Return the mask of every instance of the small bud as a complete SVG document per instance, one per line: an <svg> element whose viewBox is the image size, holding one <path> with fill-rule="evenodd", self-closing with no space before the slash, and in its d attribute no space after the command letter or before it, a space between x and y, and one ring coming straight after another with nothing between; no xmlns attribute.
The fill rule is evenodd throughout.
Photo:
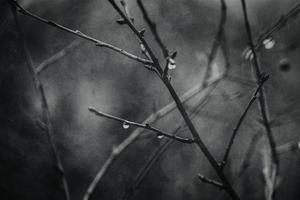
<svg viewBox="0 0 300 200"><path fill-rule="evenodd" d="M139 32L139 33L143 38L146 30L144 29L143 29L140 31Z"/></svg>
<svg viewBox="0 0 300 200"><path fill-rule="evenodd" d="M121 0L120 2L122 6L125 6L125 4L124 0Z"/></svg>
<svg viewBox="0 0 300 200"><path fill-rule="evenodd" d="M263 74L261 78L261 81L264 82L268 80L269 79L269 75L267 74Z"/></svg>
<svg viewBox="0 0 300 200"><path fill-rule="evenodd" d="M175 53L174 51L170 57L173 59L175 59L177 55L177 51L175 51Z"/></svg>

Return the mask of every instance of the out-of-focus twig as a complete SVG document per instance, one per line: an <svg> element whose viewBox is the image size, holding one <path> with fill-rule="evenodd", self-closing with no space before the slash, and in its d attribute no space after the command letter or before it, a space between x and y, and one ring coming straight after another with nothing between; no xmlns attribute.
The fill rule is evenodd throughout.
<svg viewBox="0 0 300 200"><path fill-rule="evenodd" d="M221 166L223 167L225 166L231 149L235 138L238 132L240 127L246 116L250 108L254 102L257 98L257 96L264 83L268 80L269 76L265 76L261 78L260 82L255 91L252 97L248 103L244 111L238 121L234 129L228 144L226 148L224 156L221 162Z"/></svg>
<svg viewBox="0 0 300 200"><path fill-rule="evenodd" d="M270 154L272 162L271 166L270 164L271 169L269 170L270 174L269 175L273 177L274 173L276 175L275 176L273 184L275 185L276 183L276 178L278 174L279 162L278 157L276 151L276 145L270 125L269 114L267 102L266 97L264 90L263 86L259 92L259 105L262 116L264 122L264 126L267 134L267 138L270 148ZM251 53L253 54L253 58L250 63L253 63L255 75L257 80L258 84L260 79L263 74L259 64L254 44L252 35L251 28L248 18L246 1L245 0L241 0L243 12L244 20L246 31L248 37ZM269 191L271 197L272 199L273 197L274 191ZM275 189L275 187L271 187L271 189Z"/></svg>
<svg viewBox="0 0 300 200"><path fill-rule="evenodd" d="M221 46L223 50L223 54L227 63L228 59L227 52L226 38L225 36L224 38L225 33L224 28L227 18L227 8L225 2L225 0L220 0L221 4L221 8L220 21L218 26L218 30L214 39L211 50L208 56L208 61L206 69L204 75L204 79L203 84L207 84L208 81L211 76L212 70L212 64L216 56L218 50L220 46ZM228 63L225 64L228 65ZM222 44L223 42L223 46Z"/></svg>
<svg viewBox="0 0 300 200"><path fill-rule="evenodd" d="M79 47L80 43L80 41L79 40L75 40L67 46L62 49L58 52L53 55L49 58L45 60L41 63L35 68L35 73L38 74L39 74L44 70L50 65L56 62L78 47Z"/></svg>
<svg viewBox="0 0 300 200"><path fill-rule="evenodd" d="M15 0L8 0L13 3L17 9L17 11L24 15L28 16L36 20L58 29L72 34L76 36L86 40L94 43L96 46L108 48L129 58L142 63L146 65L153 65L152 61L145 59L139 57L120 48L104 42L94 38L81 32L78 30L73 30L57 23L53 21L45 19L30 12L25 9Z"/></svg>
<svg viewBox="0 0 300 200"><path fill-rule="evenodd" d="M89 111L100 117L102 117L110 119L121 122L122 123L124 127L129 128L129 126L134 126L140 128L146 129L154 132L158 135L156 136L164 136L175 140L184 143L191 144L195 142L195 139L185 138L180 137L166 132L157 128L156 128L149 124L148 123L144 124L139 123L131 121L124 119L99 111L92 107L89 107Z"/></svg>
<svg viewBox="0 0 300 200"><path fill-rule="evenodd" d="M24 37L23 31L19 22L18 16L14 6L12 5L11 4L12 13L13 11L14 19L16 24L16 28L20 37L20 40L22 48L23 49L27 64L28 71L29 71L34 83L34 85L40 97L41 102L42 104L43 120L42 124L46 126L43 130L47 133L47 138L51 147L51 152L53 153L54 159L56 163L55 168L59 173L59 175L61 178L62 183L66 200L70 200L70 196L68 183L65 174L66 176L65 171L58 151L53 137L53 129L50 117L50 114L47 100L43 85L39 78L37 73L35 72L35 68L26 41Z"/></svg>
<svg viewBox="0 0 300 200"><path fill-rule="evenodd" d="M253 80L242 77L236 75L228 74L226 77L227 80L238 83L242 85L249 86L255 86L256 84L257 83L253 81Z"/></svg>
<svg viewBox="0 0 300 200"><path fill-rule="evenodd" d="M287 153L293 151L299 150L300 148L300 141L291 141L293 142L288 142L288 143L277 146L276 149L278 155Z"/></svg>

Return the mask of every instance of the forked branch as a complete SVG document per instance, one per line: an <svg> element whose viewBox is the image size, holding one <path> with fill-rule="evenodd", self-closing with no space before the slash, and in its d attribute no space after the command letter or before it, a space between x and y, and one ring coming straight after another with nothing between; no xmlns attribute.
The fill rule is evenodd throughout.
<svg viewBox="0 0 300 200"><path fill-rule="evenodd" d="M90 184L84 195L83 200L89 200L99 182L100 182L102 178L120 154L128 147L143 133L144 129L137 128L122 142L117 146L113 148L112 152L98 171L92 182ZM175 102L171 102L146 118L142 123L144 124L149 123L147 124L152 124L154 123L165 116L169 114L176 109L176 105ZM196 86L192 88L182 95L180 99L184 103L194 98L195 96L204 92L206 88L217 85L225 76L225 75L218 79L211 82L207 85L206 86L200 85Z"/></svg>
<svg viewBox="0 0 300 200"><path fill-rule="evenodd" d="M240 127L246 116L250 108L255 101L258 97L259 96L257 96L259 92L263 86L264 83L268 80L269 76L263 76L260 81L259 84L256 89L252 97L248 103L244 111L238 121L234 129L228 144L226 148L224 156L220 164L223 168L226 165L228 157L234 141L235 137L236 137Z"/></svg>
<svg viewBox="0 0 300 200"><path fill-rule="evenodd" d="M173 99L174 100L179 111L191 133L195 139L195 143L198 146L210 163L225 186L226 186L226 192L234 199L239 199L239 198L235 191L232 187L230 183L220 167L213 156L204 143L200 137L194 125L188 115L179 97L170 82L169 78L165 76L163 76L162 69L158 61L158 60L149 46L142 36L141 36L139 32L134 26L130 20L126 16L118 6L115 2L114 0L109 0L109 1L115 9L121 16L126 22L130 28L133 32L133 33L137 35L143 43L149 54L153 62L154 67L157 69L161 76L160 77L162 81L168 90Z"/></svg>
<svg viewBox="0 0 300 200"><path fill-rule="evenodd" d="M166 46L163 42L159 34L158 35L157 27L156 23L155 23L150 19L149 15L142 2L142 0L137 0L138 5L142 13L144 19L148 25L155 39L155 40L158 44L161 49L162 53L165 58L168 58L169 56L169 52Z"/></svg>

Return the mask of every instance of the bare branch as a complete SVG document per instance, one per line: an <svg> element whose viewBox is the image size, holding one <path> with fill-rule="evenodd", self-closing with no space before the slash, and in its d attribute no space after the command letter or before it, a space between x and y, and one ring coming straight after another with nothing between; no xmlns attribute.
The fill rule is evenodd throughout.
<svg viewBox="0 0 300 200"><path fill-rule="evenodd" d="M90 184L85 194L84 195L83 200L89 200L99 182L100 182L103 176L111 166L113 162L117 157L119 155L130 145L141 135L144 130L145 129L141 129L137 128L121 143L113 149L112 153L109 156L103 165L99 170L93 180ZM143 124L147 124L146 123L150 124L154 123L158 120L167 115L171 112L176 109L176 105L175 102L172 102L167 105L156 112L156 113L152 114L146 118L143 122ZM204 92L207 87L216 85L222 80L224 76L218 79L213 81L209 84L204 87L202 86L204 85L199 85L193 88L188 91L180 98L183 103L187 102L198 94Z"/></svg>
<svg viewBox="0 0 300 200"><path fill-rule="evenodd" d="M128 19L128 17L122 11L115 2L114 0L108 0L116 11L117 11L124 20L129 27L137 37L138 37L142 44L145 48L145 49L149 55L153 63L152 63L155 68L157 71L157 73L161 76L163 72L161 67L154 53L148 44L145 40L143 36L140 31L137 30L131 20L132 19Z"/></svg>
<svg viewBox="0 0 300 200"><path fill-rule="evenodd" d="M55 54L38 65L35 69L35 73L38 74L39 74L44 70L50 65L56 62L60 59L67 55L67 54L75 49L80 46L80 41L76 40L73 41L73 42Z"/></svg>
<svg viewBox="0 0 300 200"><path fill-rule="evenodd" d="M23 49L25 56L28 70L33 80L34 85L40 97L41 102L42 104L43 118L43 123L45 126L43 130L46 132L47 136L51 149L51 151L53 154L55 162L56 162L55 169L58 170L59 174L61 177L61 179L66 200L70 200L70 196L68 183L66 178L65 175L65 171L58 151L56 147L55 142L53 136L53 131L48 104L46 96L42 82L40 81L38 76L35 72L35 68L26 41L24 37L23 31L19 22L18 16L14 6L12 5L11 7L15 22L18 33L20 37L21 47Z"/></svg>
<svg viewBox="0 0 300 200"><path fill-rule="evenodd" d="M225 153L220 165L221 165L222 169L226 164L227 160L231 149L235 138L238 132L240 127L246 116L251 106L257 98L257 96L264 83L268 80L269 76L263 76L261 80L254 93L252 97L248 103L244 111L239 119L237 124L233 130L233 132L229 141L228 145L227 145Z"/></svg>
<svg viewBox="0 0 300 200"><path fill-rule="evenodd" d="M162 41L162 40L158 33L156 23L155 23L150 19L149 15L142 2L142 0L137 0L138 5L142 13L144 19L147 23L155 39L155 40L158 44L161 49L162 52L164 57L167 58L169 57L169 52L166 46Z"/></svg>
<svg viewBox="0 0 300 200"><path fill-rule="evenodd" d="M185 138L180 137L167 133L166 132L154 127L147 123L146 124L142 124L124 119L111 115L99 111L92 107L88 107L89 111L100 117L104 117L110 119L121 122L122 123L124 127L129 127L130 125L141 128L146 129L151 131L156 132L157 136L164 136L175 140L184 143L191 144L195 142L195 139Z"/></svg>
<svg viewBox="0 0 300 200"><path fill-rule="evenodd" d="M126 190L122 196L122 200L127 200L130 196L134 195L135 190L137 189L142 182L153 166L164 153L173 142L174 140L170 139L166 139L168 140L162 144L154 153L145 164L141 170L138 173L134 181L128 189L129 190ZM216 88L217 84L215 84L210 87L210 91L202 95L200 100L195 107L197 109L193 109L191 113L190 112L191 119L195 118L201 111L212 91ZM176 135L178 134L179 130L183 130L187 127L185 123L181 123L173 132L173 134Z"/></svg>
<svg viewBox="0 0 300 200"><path fill-rule="evenodd" d="M198 174L198 178L205 183L207 183L217 187L221 189L224 189L225 187L223 184L217 181L206 177L201 174Z"/></svg>
<svg viewBox="0 0 300 200"><path fill-rule="evenodd" d="M104 42L96 39L79 31L80 30L73 30L50 20L45 19L30 12L26 10L19 4L18 4L16 0L10 0L16 7L18 12L19 12L36 20L58 29L72 34L76 36L86 40L92 42L97 46L106 48L110 49L127 57L134 60L144 64L147 65L153 65L152 61L145 59L139 57L124 50L120 48Z"/></svg>

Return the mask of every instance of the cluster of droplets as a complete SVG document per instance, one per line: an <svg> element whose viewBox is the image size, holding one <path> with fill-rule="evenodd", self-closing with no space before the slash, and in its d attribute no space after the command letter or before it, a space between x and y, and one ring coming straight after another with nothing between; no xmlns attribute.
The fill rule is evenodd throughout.
<svg viewBox="0 0 300 200"><path fill-rule="evenodd" d="M169 58L168 61L168 69L171 70L175 69L176 67L176 63L174 59L173 58Z"/></svg>
<svg viewBox="0 0 300 200"><path fill-rule="evenodd" d="M177 52L176 51L171 54L173 55L171 55L167 58L168 60L168 65L167 66L169 70L172 70L176 68L176 64L175 59L177 55Z"/></svg>
<svg viewBox="0 0 300 200"><path fill-rule="evenodd" d="M130 124L128 122L124 121L122 125L123 129L125 129L125 130L130 128ZM164 137L164 135L162 134L157 134L157 139L163 139Z"/></svg>
<svg viewBox="0 0 300 200"><path fill-rule="evenodd" d="M263 44L265 49L270 49L274 47L275 45L275 39L274 41L273 37L269 37L265 39L264 39L262 43Z"/></svg>
<svg viewBox="0 0 300 200"><path fill-rule="evenodd" d="M262 42L263 47L268 50L273 48L274 47L276 43L273 37L270 36L270 37L265 38ZM249 61L253 60L254 56L254 54L251 48L249 47L247 47L243 53L244 58Z"/></svg>

